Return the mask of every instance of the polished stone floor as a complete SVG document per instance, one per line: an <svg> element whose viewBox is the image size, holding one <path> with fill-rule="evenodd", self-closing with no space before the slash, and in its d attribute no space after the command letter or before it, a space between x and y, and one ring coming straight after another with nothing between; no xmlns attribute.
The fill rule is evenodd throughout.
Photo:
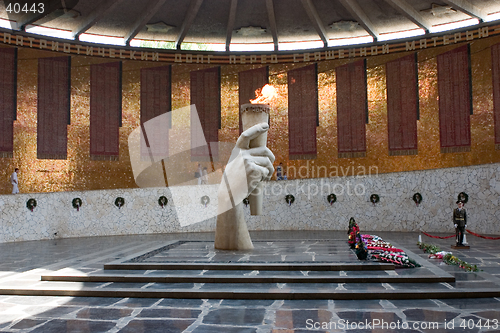
<svg viewBox="0 0 500 333"><path fill-rule="evenodd" d="M500 298L411 299L407 300L368 299L362 300L315 300L231 299L201 299L35 296L0 295L0 332L41 332L45 333L80 332L142 332L147 333L164 332L229 333L264 332L500 332ZM349 259L353 256L347 250L347 244L335 244L325 256L321 243L304 240L332 240L346 238L345 231L322 231L314 232L292 231L252 232L252 239L265 245L253 253L242 254L218 252L209 247L214 235L209 233L99 237L0 244L0 284L16 282L20 285L39 281L41 275L62 270L92 275L101 273L104 265L116 261L134 261L137 253L151 253L150 249L157 249L166 243L181 240L186 242L167 251L160 251L139 260L149 262L217 262L221 263L237 261L262 262L324 262ZM395 270L395 275L411 275L426 274L435 267L456 277L456 282L442 285L446 288L484 286L499 288L500 274L500 240L486 240L467 235L471 250L451 251L461 259L479 266L481 273L466 273L460 268L443 264L438 260L430 259L417 247L418 233L405 233L377 232L383 239L395 242L416 254L429 265L419 270ZM350 289L365 288L366 293L380 289L418 290L424 287L418 283L382 283L369 286L353 283L343 285ZM432 239L422 235L424 242L440 246L444 250L450 250L451 240ZM215 272L191 270L190 275L217 274L246 275L249 271ZM256 283L247 287L265 293L269 288ZM179 288L203 288L203 284L185 283ZM379 273L350 271L349 275L367 275ZM260 271L252 275L273 275L274 271ZM116 283L99 283L98 288L106 288ZM225 284L226 289L237 288L237 284ZM154 286L142 283L135 286L139 288ZM86 282L81 285L95 286L96 282ZM337 256L335 260L329 255L336 251ZM343 272L329 272L338 275Z"/></svg>

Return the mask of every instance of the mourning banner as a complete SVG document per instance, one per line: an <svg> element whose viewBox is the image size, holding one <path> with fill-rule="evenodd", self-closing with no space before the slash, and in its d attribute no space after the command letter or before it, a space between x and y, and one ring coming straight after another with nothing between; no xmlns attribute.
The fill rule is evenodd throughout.
<svg viewBox="0 0 500 333"><path fill-rule="evenodd" d="M193 161L205 161L216 160L218 155L218 131L221 125L221 108L220 85L220 67L217 67L190 72L191 103L196 108L201 126L202 132L191 130L191 147L192 145L191 156ZM191 117L192 121L197 117Z"/></svg>
<svg viewBox="0 0 500 333"><path fill-rule="evenodd" d="M90 155L92 160L118 160L119 156L119 128L121 124L122 93L121 80L122 66L121 62L116 62L112 63L97 64L91 65L90 88Z"/></svg>
<svg viewBox="0 0 500 333"><path fill-rule="evenodd" d="M17 48L0 48L0 158L13 158L13 123L16 118L17 98Z"/></svg>
<svg viewBox="0 0 500 333"><path fill-rule="evenodd" d="M59 57L55 58L38 58L38 86L37 109L37 159L67 159L67 127L70 123L70 100L71 78L70 70L71 66L71 57Z"/></svg>
<svg viewBox="0 0 500 333"><path fill-rule="evenodd" d="M496 149L500 149L500 43L495 45L491 46L492 69L493 89L493 99L494 117L495 145Z"/></svg>
<svg viewBox="0 0 500 333"><path fill-rule="evenodd" d="M289 159L293 160L304 159L313 159L317 157L316 134L316 126L318 126L318 93L317 70L317 64L307 66L288 71L288 110L289 132Z"/></svg>
<svg viewBox="0 0 500 333"><path fill-rule="evenodd" d="M386 63L387 97L388 130L389 146L389 155L393 156L398 155L415 155L418 153L417 148L417 130L418 108L418 85L417 62L416 53L403 57Z"/></svg>
<svg viewBox="0 0 500 333"><path fill-rule="evenodd" d="M437 56L438 80L439 106L440 139L441 151L443 153L470 151L471 140L470 129L470 115L472 112L472 107L470 67L470 61L469 46L468 44Z"/></svg>
<svg viewBox="0 0 500 333"><path fill-rule="evenodd" d="M171 66L158 67L141 69L141 97L140 120L146 140L141 146L141 156L149 157L151 153L155 157L167 157L169 145L168 138L168 132L171 127L171 120L170 113L164 117L158 117L171 111Z"/></svg>
<svg viewBox="0 0 500 333"><path fill-rule="evenodd" d="M366 124L368 120L366 68L366 60L361 60L356 62L350 63L336 68L337 113L338 147L338 158L362 157L366 156Z"/></svg>

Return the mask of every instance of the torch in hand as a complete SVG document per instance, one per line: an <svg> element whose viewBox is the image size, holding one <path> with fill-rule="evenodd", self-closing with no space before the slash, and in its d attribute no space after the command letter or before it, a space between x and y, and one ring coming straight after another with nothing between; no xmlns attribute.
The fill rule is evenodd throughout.
<svg viewBox="0 0 500 333"><path fill-rule="evenodd" d="M265 103L272 100L276 95L276 90L271 85L266 85L258 92L255 93L259 95L256 99L249 101L252 103L244 104L241 107L240 112L243 130L244 131L257 124L262 123L269 123L270 112L271 106ZM262 213L263 196L262 183L259 183L249 196L250 209L251 215L261 215ZM250 142L249 148L265 147L267 144L267 131L251 141Z"/></svg>
<svg viewBox="0 0 500 333"><path fill-rule="evenodd" d="M241 105L241 115L243 130L244 131L255 125L262 123L268 123L270 107L266 104L249 104ZM262 215L263 192L262 189L263 186L261 181L249 196L250 211L252 215ZM267 144L267 132L265 132L250 141L249 148L265 147Z"/></svg>

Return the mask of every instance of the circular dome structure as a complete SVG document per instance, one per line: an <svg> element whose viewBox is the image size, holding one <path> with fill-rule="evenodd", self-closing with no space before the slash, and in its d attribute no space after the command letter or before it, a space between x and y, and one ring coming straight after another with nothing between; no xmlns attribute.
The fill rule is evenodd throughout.
<svg viewBox="0 0 500 333"><path fill-rule="evenodd" d="M128 46L141 46L153 48L186 49L229 52L258 51L284 52L296 49L321 49L344 45L354 45L408 38L477 25L500 19L500 2L493 0L270 0L191 0L187 1L169 0L47 0L39 2L17 2L6 0L0 4L0 19L2 28L15 31L42 34L73 40Z"/></svg>

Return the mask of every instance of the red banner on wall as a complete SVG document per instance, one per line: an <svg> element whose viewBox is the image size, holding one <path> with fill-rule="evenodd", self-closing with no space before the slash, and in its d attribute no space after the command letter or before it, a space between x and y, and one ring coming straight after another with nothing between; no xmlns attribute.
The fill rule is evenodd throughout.
<svg viewBox="0 0 500 333"><path fill-rule="evenodd" d="M171 111L171 66L165 66L161 67L145 68L141 69L141 107L140 120L142 124L164 113Z"/></svg>
<svg viewBox="0 0 500 333"><path fill-rule="evenodd" d="M55 58L38 58L38 88L37 111L37 159L67 159L67 126L70 122L70 100L71 78L70 70L71 66L71 57L59 57Z"/></svg>
<svg viewBox="0 0 500 333"><path fill-rule="evenodd" d="M418 85L417 56L416 53L386 63L387 97L388 128L389 148L389 155L393 156L398 155L414 155L418 153L417 148L417 130L418 108Z"/></svg>
<svg viewBox="0 0 500 333"><path fill-rule="evenodd" d="M336 68L337 111L338 143L338 158L362 157L366 156L366 124L368 120L367 93L366 68L366 59L348 64Z"/></svg>
<svg viewBox="0 0 500 333"><path fill-rule="evenodd" d="M259 68L246 71L239 72L239 110L241 110L241 106L244 104L250 103L250 100L256 98L255 91L262 88L265 85L269 83L269 71L267 66ZM241 113L240 113L239 122L239 130L241 135L242 129Z"/></svg>
<svg viewBox="0 0 500 333"><path fill-rule="evenodd" d="M118 160L119 156L119 127L121 126L122 94L121 80L122 66L121 62L115 62L113 63L95 64L90 67L90 88L90 151L91 159L96 160Z"/></svg>
<svg viewBox="0 0 500 333"><path fill-rule="evenodd" d="M492 70L493 90L493 104L494 112L495 143L496 149L500 149L500 43L491 46Z"/></svg>
<svg viewBox="0 0 500 333"><path fill-rule="evenodd" d="M17 98L17 49L13 48L0 48L0 158L13 158L13 122L16 118Z"/></svg>
<svg viewBox="0 0 500 333"><path fill-rule="evenodd" d="M195 105L203 133L199 133L199 131L191 130L191 157L193 161L203 161L216 160L218 155L218 130L221 126L220 67L217 67L190 72L191 104ZM196 127L192 123L191 129ZM191 122L195 118L191 116Z"/></svg>
<svg viewBox="0 0 500 333"><path fill-rule="evenodd" d="M158 67L141 69L141 99L140 120L146 142L141 141L141 156L149 158L151 153L155 157L164 158L168 156L169 143L168 140L169 135L168 132L171 127L171 114L167 112L171 111L171 66ZM148 122L154 118L155 120ZM159 117L161 115L165 116Z"/></svg>
<svg viewBox="0 0 500 333"><path fill-rule="evenodd" d="M470 151L471 140L470 129L470 115L472 112L472 107L470 67L470 59L469 46L468 44L437 56L438 80L439 104L440 136L441 152L445 153Z"/></svg>
<svg viewBox="0 0 500 333"><path fill-rule="evenodd" d="M313 159L317 157L316 136L316 128L319 124L318 111L318 94L317 71L317 64L307 66L288 71L288 109L289 131L289 159L293 160L302 159Z"/></svg>

